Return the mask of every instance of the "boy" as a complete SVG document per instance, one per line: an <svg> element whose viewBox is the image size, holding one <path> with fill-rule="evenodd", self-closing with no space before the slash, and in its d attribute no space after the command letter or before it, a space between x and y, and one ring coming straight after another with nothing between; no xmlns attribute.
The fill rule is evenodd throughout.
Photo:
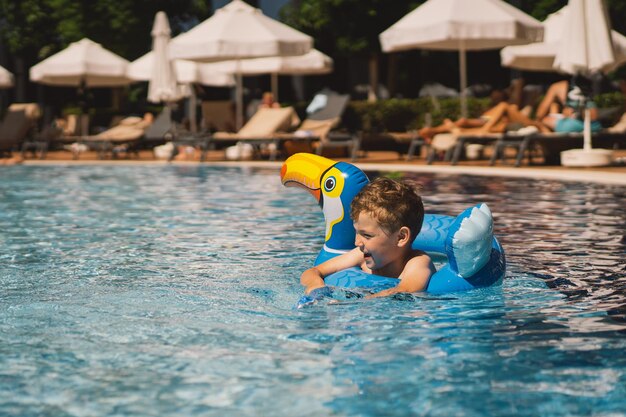
<svg viewBox="0 0 626 417"><path fill-rule="evenodd" d="M410 293L420 291L425 289L435 268L429 256L422 251L412 249L411 245L421 228L424 215L424 209L420 196L406 184L386 178L377 178L362 189L352 200L350 216L354 223L356 234L355 242L356 248L305 271L301 276L301 284L306 287L305 294L309 294L315 289L324 287L324 277L341 270L352 267L360 267L363 271L378 275L401 279L395 287L371 295L366 298L380 297L400 293Z"/></svg>

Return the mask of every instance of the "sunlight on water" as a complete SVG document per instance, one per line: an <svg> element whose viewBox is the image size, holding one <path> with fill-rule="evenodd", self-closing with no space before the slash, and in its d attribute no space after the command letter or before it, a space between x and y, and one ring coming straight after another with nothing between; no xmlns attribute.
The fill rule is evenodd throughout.
<svg viewBox="0 0 626 417"><path fill-rule="evenodd" d="M41 416L158 416L169 415L212 416L377 415L480 416L488 415L543 416L626 416L626 245L625 241L626 209L623 187L530 180L406 174L423 184L424 203L430 213L455 214L477 202L487 202L495 215L496 232L507 252L508 272L503 286L458 294L405 296L367 301L352 298L339 305L321 305L299 311L291 309L302 292L297 280L301 271L311 264L322 243L323 217L313 199L301 190L282 188L276 170L195 167L20 167L0 171L0 415Z"/></svg>

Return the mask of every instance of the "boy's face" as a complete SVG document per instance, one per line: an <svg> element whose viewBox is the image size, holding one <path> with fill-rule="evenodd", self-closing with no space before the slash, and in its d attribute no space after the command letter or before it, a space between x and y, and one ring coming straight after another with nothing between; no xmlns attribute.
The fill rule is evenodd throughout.
<svg viewBox="0 0 626 417"><path fill-rule="evenodd" d="M363 253L366 266L371 270L377 270L383 268L397 258L400 254L398 243L398 232L389 233L382 229L374 217L367 213L361 212L354 224L356 233L355 244Z"/></svg>

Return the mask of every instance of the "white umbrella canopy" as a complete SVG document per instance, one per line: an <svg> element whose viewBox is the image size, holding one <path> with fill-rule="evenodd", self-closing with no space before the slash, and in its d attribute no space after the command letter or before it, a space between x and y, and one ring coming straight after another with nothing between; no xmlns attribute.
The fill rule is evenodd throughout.
<svg viewBox="0 0 626 417"><path fill-rule="evenodd" d="M462 110L463 116L467 114L465 91L467 86L466 69L466 51L496 49L507 45L522 44L540 41L543 35L543 27L539 21L501 0L428 0L379 35L383 52L393 52L413 49L458 50L460 65L460 85Z"/></svg>
<svg viewBox="0 0 626 417"><path fill-rule="evenodd" d="M273 73L284 75L305 75L326 74L332 72L333 68L333 61L330 57L315 49L313 49L305 54L297 56L280 56L250 59L240 60L241 70L242 75L259 75ZM226 61L209 65L223 66L230 69L228 72L236 72L236 61Z"/></svg>
<svg viewBox="0 0 626 417"><path fill-rule="evenodd" d="M71 44L63 50L45 59L30 69L30 79L35 82L49 85L66 86L108 87L128 85L131 81L126 75L128 61L104 48L99 44L85 38Z"/></svg>
<svg viewBox="0 0 626 417"><path fill-rule="evenodd" d="M170 43L170 57L177 59L186 59L203 62L211 62L237 59L254 58L272 56L282 56L303 55L312 49L313 39L309 36L266 16L259 10L240 0L234 0L216 11L214 15L190 30L174 38ZM243 125L243 92L241 76L241 72L237 71L236 85L237 129Z"/></svg>
<svg viewBox="0 0 626 417"><path fill-rule="evenodd" d="M278 91L276 75L316 75L327 74L333 71L333 60L328 55L324 54L318 50L314 49L305 54L297 56L282 56L237 60L223 61L214 63L202 64L202 67L225 73L235 74L239 71L242 75L255 75L272 74L272 93L278 101Z"/></svg>
<svg viewBox="0 0 626 417"><path fill-rule="evenodd" d="M196 83L207 86L222 87L228 87L236 85L233 75L228 73L218 72L209 64L201 64L193 61L173 59L176 75L176 79L179 84L185 84ZM154 60L154 55L152 50L129 64L127 74L129 78L135 81L149 81L151 76Z"/></svg>
<svg viewBox="0 0 626 417"><path fill-rule="evenodd" d="M544 22L544 41L525 45L507 46L501 50L501 59L502 65L522 70L537 71L555 71L554 64L554 59L559 49L568 7L566 6L556 12L548 16ZM626 62L626 37L612 29L611 36L615 60L601 69L607 72Z"/></svg>
<svg viewBox="0 0 626 417"><path fill-rule="evenodd" d="M214 15L187 32L176 37L170 44L170 51L173 58L185 59L208 62L232 59L271 56L278 56L301 55L312 49L313 41L311 37L264 15L261 11L240 0L234 0L216 11Z"/></svg>
<svg viewBox="0 0 626 417"><path fill-rule="evenodd" d="M13 75L13 74L4 68L0 66L0 88L8 88L12 87L14 82Z"/></svg>
<svg viewBox="0 0 626 417"><path fill-rule="evenodd" d="M153 39L152 50L152 68L148 88L148 101L156 103L177 101L184 95L177 82L175 67L169 57L168 44L170 40L171 31L166 13L162 11L156 13L151 35Z"/></svg>

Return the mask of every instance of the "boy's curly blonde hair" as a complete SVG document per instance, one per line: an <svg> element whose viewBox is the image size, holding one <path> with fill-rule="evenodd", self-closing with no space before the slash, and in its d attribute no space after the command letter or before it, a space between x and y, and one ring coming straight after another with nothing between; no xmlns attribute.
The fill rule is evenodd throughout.
<svg viewBox="0 0 626 417"><path fill-rule="evenodd" d="M360 213L364 212L373 217L384 231L388 234L398 231L401 227L405 226L409 228L411 232L412 242L421 230L424 216L424 209L422 201L415 188L404 182L396 181L389 178L379 177L365 186L354 198L351 204L350 216L353 221L357 220Z"/></svg>

